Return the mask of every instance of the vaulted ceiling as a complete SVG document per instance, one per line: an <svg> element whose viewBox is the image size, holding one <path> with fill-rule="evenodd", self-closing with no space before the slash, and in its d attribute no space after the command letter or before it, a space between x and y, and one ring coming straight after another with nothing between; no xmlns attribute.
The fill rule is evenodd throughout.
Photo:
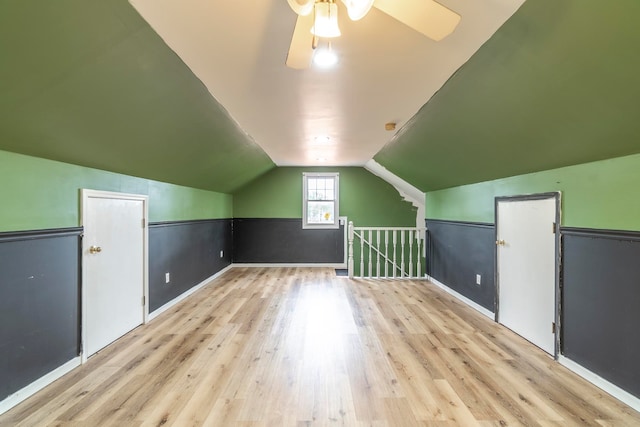
<svg viewBox="0 0 640 427"><path fill-rule="evenodd" d="M361 165L371 158L424 191L640 152L640 124L637 101L640 97L640 31L636 21L640 13L638 0L530 0L524 3L516 0L441 1L463 17L457 31L439 43L427 39L376 11L357 23L342 22L343 37L334 45L342 57L337 69L296 71L285 68L286 53L296 17L283 0L255 2L148 0L83 0L2 0L0 10L0 149L179 184L230 193L277 165ZM314 135L329 134L333 141L327 146L314 145ZM383 130L388 120L399 124L395 133Z"/></svg>
<svg viewBox="0 0 640 427"><path fill-rule="evenodd" d="M640 24L640 2L633 0L596 1L592 0L529 0L442 88L375 157L377 161L424 191L449 187L621 156L640 152Z"/></svg>
<svg viewBox="0 0 640 427"><path fill-rule="evenodd" d="M430 39L374 7L361 21L349 21L341 0L337 0L342 36L332 40L332 47L339 57L338 65L328 70L313 66L303 70L287 68L285 63L297 17L286 0L265 0L257 2L214 0L131 0L132 4L229 112L242 128L256 140L277 165L364 165L394 134L385 130L385 122L396 122L398 128L405 124L446 81L513 13L524 0L491 0L469 1L441 0L463 17L454 32L440 41ZM316 143L315 137L330 136L328 143ZM397 3L411 5L410 0L392 0ZM320 40L319 49L324 47L326 40ZM434 0L417 0L428 4Z"/></svg>
<svg viewBox="0 0 640 427"><path fill-rule="evenodd" d="M0 149L167 182L223 192L231 192L274 166L270 158L229 115L223 106L215 100L201 82L125 0L75 0L53 1L29 0L2 0L0 7Z"/></svg>

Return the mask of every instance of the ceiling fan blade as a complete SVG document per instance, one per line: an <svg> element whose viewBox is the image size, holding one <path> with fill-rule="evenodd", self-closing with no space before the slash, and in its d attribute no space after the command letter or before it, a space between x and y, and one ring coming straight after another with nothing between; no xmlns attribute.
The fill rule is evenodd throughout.
<svg viewBox="0 0 640 427"><path fill-rule="evenodd" d="M313 54L312 42L313 44L313 36L311 32L311 28L313 25L313 14L305 16L298 16L286 61L286 65L290 68L297 69L304 69L309 68Z"/></svg>
<svg viewBox="0 0 640 427"><path fill-rule="evenodd" d="M341 0L347 8L349 18L354 21L362 19L369 11L373 5L374 0Z"/></svg>
<svg viewBox="0 0 640 427"><path fill-rule="evenodd" d="M303 16L309 15L313 11L313 7L316 0L288 0L289 5L293 9L296 14Z"/></svg>
<svg viewBox="0 0 640 427"><path fill-rule="evenodd" d="M460 15L446 7L432 0L376 0L374 6L394 18L415 30L436 41L443 39L454 31L461 19Z"/></svg>

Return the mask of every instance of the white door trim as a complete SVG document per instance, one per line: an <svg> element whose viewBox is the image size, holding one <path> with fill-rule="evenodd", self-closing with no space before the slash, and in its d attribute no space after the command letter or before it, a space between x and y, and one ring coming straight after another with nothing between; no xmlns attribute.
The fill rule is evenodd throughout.
<svg viewBox="0 0 640 427"><path fill-rule="evenodd" d="M555 310L555 330L554 351L553 356L557 361L560 354L561 342L560 343L561 332L561 307L560 274L561 244L560 235L561 211L561 192L555 192L541 193L528 195L506 196L495 197L495 204L494 208L495 218L495 235L496 245L494 249L495 293L495 321L499 323L500 300L499 302L500 288L499 290L500 282L498 264L498 248L497 244L498 238L498 231L499 211L498 206L500 202L528 201L537 200L555 199L556 204L555 223L554 229L555 237L555 285L555 302L554 306Z"/></svg>
<svg viewBox="0 0 640 427"><path fill-rule="evenodd" d="M144 299L143 314L143 322L145 325L148 321L149 314L148 251L148 201L149 197L145 195L132 194L86 189L81 189L81 213L80 211L81 224L84 228L86 220L85 215L88 208L88 202L90 198L96 198L141 201L143 204L143 217L144 221L143 238L143 295ZM85 350L87 322L86 314L87 302L85 285L87 277L87 271L83 266L82 270L81 301L81 320L82 324L81 329L81 362L85 363L88 357ZM85 246L84 232L83 231L82 248L82 264L84 267L88 250Z"/></svg>

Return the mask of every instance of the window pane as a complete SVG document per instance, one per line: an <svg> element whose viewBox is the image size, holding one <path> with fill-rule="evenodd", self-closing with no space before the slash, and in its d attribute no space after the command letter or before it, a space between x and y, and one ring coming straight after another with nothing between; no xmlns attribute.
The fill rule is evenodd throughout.
<svg viewBox="0 0 640 427"><path fill-rule="evenodd" d="M333 178L308 178L307 183L307 200L334 200L334 190L335 182Z"/></svg>
<svg viewBox="0 0 640 427"><path fill-rule="evenodd" d="M326 179L326 186L325 188L329 190L333 191L334 187L334 182L335 182L333 178L330 178Z"/></svg>
<svg viewBox="0 0 640 427"><path fill-rule="evenodd" d="M330 224L334 223L334 203L321 201L320 202L310 201L307 206L307 222L311 224Z"/></svg>

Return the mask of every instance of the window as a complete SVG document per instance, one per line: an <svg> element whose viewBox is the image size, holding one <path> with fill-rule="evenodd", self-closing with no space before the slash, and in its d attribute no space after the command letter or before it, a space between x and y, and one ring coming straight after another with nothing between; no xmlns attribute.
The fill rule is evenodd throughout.
<svg viewBox="0 0 640 427"><path fill-rule="evenodd" d="M303 173L303 228L339 228L339 173Z"/></svg>

